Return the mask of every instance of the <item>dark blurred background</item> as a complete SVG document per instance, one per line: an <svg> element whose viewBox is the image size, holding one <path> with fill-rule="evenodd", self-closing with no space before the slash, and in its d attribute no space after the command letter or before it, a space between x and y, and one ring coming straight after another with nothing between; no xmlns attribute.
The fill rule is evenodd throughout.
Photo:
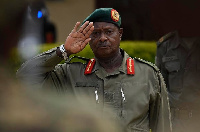
<svg viewBox="0 0 200 132"><path fill-rule="evenodd" d="M5 49L9 49L14 46L18 46L18 53L23 59L27 59L37 54L38 52L38 45L49 44L62 44L73 28L76 22L78 21L82 22L85 18L97 8L108 7L113 7L119 12L122 18L122 26L124 29L122 40L141 41L157 41L161 37L167 33L178 29L180 35L185 37L196 36L200 36L199 32L200 30L200 19L199 15L200 11L200 0L20 0L22 1L14 0L1 0L0 5L1 10L0 13L0 42L1 46L0 51L1 55L6 56L10 53ZM12 61L16 60L15 56Z"/></svg>
<svg viewBox="0 0 200 132"><path fill-rule="evenodd" d="M94 0L96 1L95 6L96 8L105 7L112 7L116 9L120 14L122 18L122 26L124 29L124 31L122 39L125 40L155 40L157 36L156 32L154 30L150 20L150 6L151 0Z"/></svg>
<svg viewBox="0 0 200 132"><path fill-rule="evenodd" d="M165 34L174 30L179 30L182 35L189 36L199 35L200 25L199 26L200 20L198 16L200 12L200 0L83 0L40 0L41 3L43 2L46 9L47 14L45 19L49 22L53 23L55 31L55 35L52 39L56 42L61 42L65 41L66 36L70 33L74 25L78 21L82 21L92 12L97 8L106 7L112 7L116 9L120 14L122 18L122 27L124 28L124 32L122 40L134 40L155 41ZM49 37L46 33L46 38L50 38L50 34ZM50 41L44 41L47 42L52 42ZM38 3L36 7L40 4ZM45 29L48 30L48 28Z"/></svg>
<svg viewBox="0 0 200 132"><path fill-rule="evenodd" d="M120 14L122 18L122 26L124 29L123 40L156 40L163 35L171 31L175 30L179 30L182 34L189 35L198 35L200 27L199 25L200 19L198 16L200 12L200 0L83 0L23 0L17 3L16 0L12 0L9 2L5 0L1 1L2 10L0 15L1 19L1 23L0 23L3 28L3 32L10 32L11 28L10 22L14 23L14 20L17 24L20 19L14 19L18 15L22 15L22 13L15 13L20 11L25 10L24 15L23 22L22 31L20 35L24 43L27 38L33 37L38 38L37 43L59 43L64 42L66 37L71 31L77 21L83 21L95 8L108 7L112 7L116 9ZM6 23L4 17L8 18L11 14L12 18L7 19L10 21ZM23 4L26 3L26 6Z"/></svg>
<svg viewBox="0 0 200 132"><path fill-rule="evenodd" d="M95 0L95 8L106 7L112 7L118 10L122 17L122 25L124 29L123 40L156 40L163 35L174 30L179 30L180 34L187 36L199 36L200 26L200 17L198 17L200 10L200 0Z"/></svg>

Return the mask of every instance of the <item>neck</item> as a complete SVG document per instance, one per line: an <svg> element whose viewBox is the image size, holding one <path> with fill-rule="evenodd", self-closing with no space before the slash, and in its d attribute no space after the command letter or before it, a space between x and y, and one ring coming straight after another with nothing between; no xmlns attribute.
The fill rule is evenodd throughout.
<svg viewBox="0 0 200 132"><path fill-rule="evenodd" d="M116 55L110 58L105 58L107 59L102 58L104 59L98 58L98 60L100 64L106 71L106 72L110 73L114 71L121 66L121 65L123 58L120 51L116 54Z"/></svg>

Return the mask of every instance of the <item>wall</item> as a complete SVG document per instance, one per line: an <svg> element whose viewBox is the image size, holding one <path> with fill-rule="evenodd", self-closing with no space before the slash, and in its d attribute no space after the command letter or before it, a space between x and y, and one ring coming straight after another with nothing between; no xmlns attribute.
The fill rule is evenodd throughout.
<svg viewBox="0 0 200 132"><path fill-rule="evenodd" d="M46 5L49 11L50 19L50 21L54 23L56 27L57 31L57 42L60 43L64 43L64 42L66 38L73 28L76 22L78 21L82 22L88 15L94 11L95 5L95 0L65 0L61 1L46 1Z"/></svg>

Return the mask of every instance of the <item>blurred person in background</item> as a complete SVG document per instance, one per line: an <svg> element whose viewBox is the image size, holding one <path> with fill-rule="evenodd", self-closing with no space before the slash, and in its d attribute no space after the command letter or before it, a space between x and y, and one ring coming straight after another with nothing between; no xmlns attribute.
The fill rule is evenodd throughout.
<svg viewBox="0 0 200 132"><path fill-rule="evenodd" d="M1 43L0 55L1 63L3 63L2 67L7 67L8 70L9 68L9 72L16 72L16 66L18 69L19 64L23 59L23 61L35 55L39 52L38 46L44 43L54 43L56 40L56 28L54 24L49 20L49 16L48 11L43 0L20 0L22 1L13 0L9 1L3 0L0 5L1 9L0 14L1 21L0 22L0 45Z"/></svg>
<svg viewBox="0 0 200 132"><path fill-rule="evenodd" d="M167 88L169 92L169 96L172 118L173 132L185 132L183 131L199 132L200 128L199 124L200 118L200 61L200 34L190 34L186 29L184 33L178 30L169 33L164 36L158 41L157 46L156 64L160 69L163 76L165 80Z"/></svg>
<svg viewBox="0 0 200 132"><path fill-rule="evenodd" d="M200 58L200 24L200 18L195 16L198 16L200 11L200 1L196 0L161 0L154 0L154 5L152 8L152 15L154 18L154 23L156 26L158 32L162 33L162 36L157 43L156 65L159 67L164 78L166 83L169 96L172 118L172 124L174 132L200 132L200 127L199 123L200 119L200 62L199 64Z"/></svg>
<svg viewBox="0 0 200 132"><path fill-rule="evenodd" d="M77 22L74 28L67 38L64 44L59 47L57 47L38 55L27 61L20 68L17 73L18 78L32 86L42 87L40 88L57 90L58 93L63 94L71 94L80 99L82 94L90 98L90 101L96 103L97 110L104 111L108 107L113 109L112 117L113 117L120 121L125 131L129 132L132 131L139 131L146 132L151 130L154 132L171 132L171 125L168 98L166 88L163 79L156 66L150 63L140 59L132 58L123 50L119 48L120 42L122 36L123 30L121 27L121 17L115 9L111 8L100 8L91 13L83 22L80 28L81 23ZM87 61L87 64L79 63L70 63L68 58L71 54L75 54L84 49L88 42L95 56L93 59L79 58ZM67 62L63 64L59 64L64 58Z"/></svg>
<svg viewBox="0 0 200 132"><path fill-rule="evenodd" d="M22 33L21 33L19 42L18 47L19 52L22 58L22 59L26 60L38 54L39 46L45 43L54 43L56 40L56 28L54 24L49 20L49 13L44 0L31 0L27 2L27 5L25 15L23 21Z"/></svg>

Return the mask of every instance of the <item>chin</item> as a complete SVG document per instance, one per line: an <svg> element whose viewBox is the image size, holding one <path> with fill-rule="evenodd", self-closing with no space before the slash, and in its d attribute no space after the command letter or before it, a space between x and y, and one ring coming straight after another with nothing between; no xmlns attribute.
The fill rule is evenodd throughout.
<svg viewBox="0 0 200 132"><path fill-rule="evenodd" d="M101 59L105 58L109 58L112 57L114 53L113 53L110 51L105 50L100 52L99 52L96 54L94 55L98 58L103 58Z"/></svg>

